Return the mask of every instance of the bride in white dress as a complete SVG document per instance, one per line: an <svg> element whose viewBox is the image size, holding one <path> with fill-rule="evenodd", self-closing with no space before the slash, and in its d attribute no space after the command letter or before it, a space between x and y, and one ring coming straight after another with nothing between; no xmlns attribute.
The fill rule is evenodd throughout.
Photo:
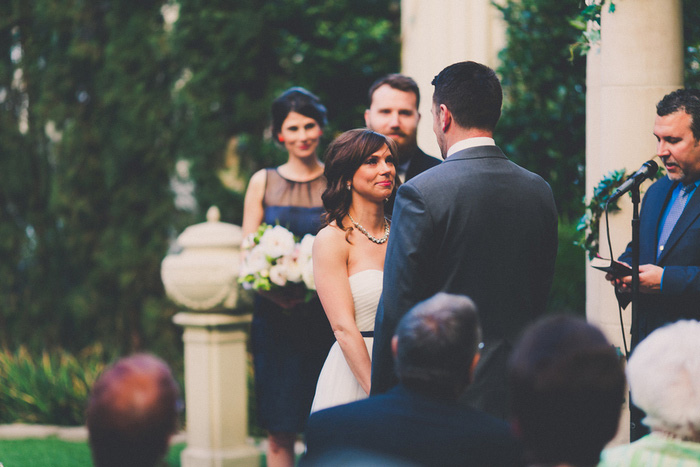
<svg viewBox="0 0 700 467"><path fill-rule="evenodd" d="M325 170L328 186L323 195L327 226L320 231L315 240L313 250L314 275L317 291L336 338L320 374L311 412L367 397L370 390L371 357L375 315L382 289L384 260L390 227L384 213L384 203L395 191L396 153L393 141L377 133L363 129L346 131L330 144L325 156Z"/></svg>

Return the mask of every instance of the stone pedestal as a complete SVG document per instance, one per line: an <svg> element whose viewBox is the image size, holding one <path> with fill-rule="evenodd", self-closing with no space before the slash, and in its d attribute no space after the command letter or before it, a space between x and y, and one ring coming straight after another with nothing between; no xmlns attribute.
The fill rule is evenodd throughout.
<svg viewBox="0 0 700 467"><path fill-rule="evenodd" d="M174 316L173 321L184 328L185 385L187 420L187 446L180 456L183 467L207 467L260 466L260 451L247 443L247 380L246 347L247 328L250 322L250 315L239 315L181 312Z"/></svg>

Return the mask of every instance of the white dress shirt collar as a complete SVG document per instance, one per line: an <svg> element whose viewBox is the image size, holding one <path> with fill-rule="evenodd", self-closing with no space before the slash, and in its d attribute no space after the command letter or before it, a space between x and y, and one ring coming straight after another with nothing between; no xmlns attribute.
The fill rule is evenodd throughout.
<svg viewBox="0 0 700 467"><path fill-rule="evenodd" d="M481 146L495 146L495 140L490 137L474 137L459 141L451 146L448 151L445 159L453 154L457 152L465 149L470 148Z"/></svg>

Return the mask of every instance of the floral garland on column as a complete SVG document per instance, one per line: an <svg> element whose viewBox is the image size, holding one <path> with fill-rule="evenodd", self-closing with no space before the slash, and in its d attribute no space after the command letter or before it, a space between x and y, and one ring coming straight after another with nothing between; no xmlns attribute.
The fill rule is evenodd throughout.
<svg viewBox="0 0 700 467"><path fill-rule="evenodd" d="M600 220L605 211L606 204L613 193L627 178L627 172L623 169L610 172L602 178L594 189L593 196L589 199L583 199L585 209L584 214L580 219L576 229L579 234L579 238L574 243L582 248L587 252L589 259L593 259L599 251L599 240ZM620 210L618 203L619 197L607 206L609 212L615 212ZM666 174L663 170L658 170L656 174L651 180L656 180Z"/></svg>

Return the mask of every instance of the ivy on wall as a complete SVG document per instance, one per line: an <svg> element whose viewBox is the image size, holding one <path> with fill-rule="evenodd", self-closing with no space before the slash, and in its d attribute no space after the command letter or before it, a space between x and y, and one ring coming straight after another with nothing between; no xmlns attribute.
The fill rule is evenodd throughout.
<svg viewBox="0 0 700 467"><path fill-rule="evenodd" d="M601 216L605 213L606 205L609 213L621 210L618 204L619 198L608 204L608 201L617 188L627 179L628 175L625 169L620 169L608 173L602 178L594 189L591 199L584 199L585 213L581 218L576 228L579 235L577 239L574 243L582 248L587 252L589 259L593 259L599 251L599 238L600 222ZM665 170L658 170L654 177L650 180L656 180L665 175Z"/></svg>
<svg viewBox="0 0 700 467"><path fill-rule="evenodd" d="M605 207L611 195L622 183L626 178L626 171L623 169L610 172L603 177L594 189L592 197L588 200L584 199L585 211L576 228L580 236L574 243L582 248L587 252L589 259L593 259L599 250L599 238L600 218L605 211ZM616 200L608 206L609 212L615 212L620 210Z"/></svg>
<svg viewBox="0 0 700 467"><path fill-rule="evenodd" d="M595 1L584 8L576 18L570 20L569 24L576 29L581 31L578 41L571 46L572 57L577 49L581 55L586 55L589 51L592 45L599 43L601 36L600 37L601 16L606 0L602 0L599 2ZM611 14L615 12L615 4L610 0L608 10ZM592 23L592 27L588 26Z"/></svg>

